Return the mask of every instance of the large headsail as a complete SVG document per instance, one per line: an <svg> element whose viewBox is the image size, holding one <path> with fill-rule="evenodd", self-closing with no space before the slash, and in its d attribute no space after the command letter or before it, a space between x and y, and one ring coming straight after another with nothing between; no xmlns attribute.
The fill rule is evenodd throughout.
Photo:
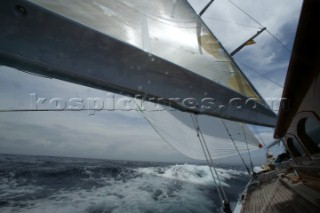
<svg viewBox="0 0 320 213"><path fill-rule="evenodd" d="M139 95L152 101L166 104L184 111L206 114L227 119L266 126L274 126L276 117L242 74L217 40L206 27L191 7L186 0L159 0L155 1L145 0L113 0L107 1L97 0L79 1L75 0L61 1L39 0L26 1L3 1L1 9L1 45L0 49L1 63L48 76L133 96Z"/></svg>
<svg viewBox="0 0 320 213"><path fill-rule="evenodd" d="M256 150L260 148L260 144L258 140L244 124L237 122L229 121L204 115L195 116L192 114L164 107L158 105L155 111L154 108L148 108L148 104L144 104L138 101L136 101L139 111L159 136L166 142L178 151L191 158L201 160L206 160L205 156L202 149L201 142L199 139L199 133L197 132L197 128L201 128L201 133L208 147L208 151L212 159L216 159L236 155L242 153L246 154L250 151Z"/></svg>

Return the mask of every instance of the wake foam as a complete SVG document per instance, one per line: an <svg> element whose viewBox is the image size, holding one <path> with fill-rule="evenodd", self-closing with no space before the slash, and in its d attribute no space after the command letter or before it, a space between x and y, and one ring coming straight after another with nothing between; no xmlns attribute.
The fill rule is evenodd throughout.
<svg viewBox="0 0 320 213"><path fill-rule="evenodd" d="M210 185L214 184L214 182L208 166L200 165L195 165L186 164L182 165L177 165L165 167L157 167L141 168L136 170L142 173L169 179L178 180L194 184L206 185ZM235 175L244 175L244 172L235 170L228 170L217 168L217 172L221 181L222 185L229 187L229 186L225 181L232 178ZM213 171L215 179L217 179L217 175Z"/></svg>
<svg viewBox="0 0 320 213"><path fill-rule="evenodd" d="M30 163L28 167L17 164L6 163L0 171L0 212L52 213L57 212L67 213L71 212L90 213L111 212L115 213L122 212L167 212L178 213L199 212L203 213L210 212L219 212L221 207L208 166L186 164L182 165L160 165L149 166L153 163L117 163L104 161L99 163L90 164L83 162L75 163L71 161L66 164L54 162L38 163L36 167ZM237 196L236 187L229 188L233 181L245 177L244 172L235 170L218 168L217 171L228 194L236 194L233 198L236 202Z"/></svg>

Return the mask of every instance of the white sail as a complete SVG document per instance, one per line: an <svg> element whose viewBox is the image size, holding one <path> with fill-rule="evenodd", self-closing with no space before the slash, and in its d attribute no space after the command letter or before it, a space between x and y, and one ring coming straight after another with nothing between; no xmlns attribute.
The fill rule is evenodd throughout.
<svg viewBox="0 0 320 213"><path fill-rule="evenodd" d="M214 158L232 155L236 152L232 140L237 143L241 152L254 149L258 142L241 123L224 120L220 118L268 126L274 126L275 116L238 68L217 40L198 16L186 0L87 0L83 1L73 0L28 0L17 6L10 1L4 1L0 13L0 63L43 75L98 88L140 97L159 103L166 104L183 111L163 112L144 112L143 114L149 122L164 139L177 149L192 158L203 159L195 130L189 113L206 114L219 118L199 116L199 124L205 135L211 153Z"/></svg>
<svg viewBox="0 0 320 213"><path fill-rule="evenodd" d="M276 116L268 107L205 25L186 0L159 0L155 1L143 0L111 0L107 1L95 0L78 1L74 0L59 1L45 0L31 0L17 6L9 1L4 1L0 13L1 17L0 34L0 64L9 66L35 73L100 89L133 96L140 95L152 101L171 106L180 110L209 115L231 120L266 126L275 126Z"/></svg>
<svg viewBox="0 0 320 213"><path fill-rule="evenodd" d="M259 99L262 103L262 98L258 95L231 60L217 40L203 23L191 7L186 0L95 0L88 0L84 1L74 0L57 1L47 0L29 0L66 17L72 19L98 31L144 50L152 54L172 62L191 71L236 91L248 97Z"/></svg>
<svg viewBox="0 0 320 213"><path fill-rule="evenodd" d="M202 147L199 140L197 130L197 126L198 124L207 144L210 154L213 159L221 158L238 154L238 151L247 155L249 151L258 150L260 144L258 140L244 124L204 115L197 116L197 125L195 119L192 114L179 111L171 108L163 107L158 105L157 108L150 108L136 99L139 111L142 115L159 135L162 139L178 151L193 159L205 160L205 156L203 153Z"/></svg>

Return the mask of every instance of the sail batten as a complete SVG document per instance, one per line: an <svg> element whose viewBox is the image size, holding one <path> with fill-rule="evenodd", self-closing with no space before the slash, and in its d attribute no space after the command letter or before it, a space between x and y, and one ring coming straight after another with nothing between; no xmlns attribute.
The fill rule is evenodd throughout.
<svg viewBox="0 0 320 213"><path fill-rule="evenodd" d="M266 126L274 126L277 117L266 105L244 77L218 42L195 13L187 1L162 0L156 1L139 0L127 1L123 0L111 1L79 1L71 0L65 1L31 0L20 4L28 11L28 15L23 18L11 12L18 2L13 1L4 1L1 10L1 43L0 52L2 64L44 75L101 89L129 95L134 97L139 95L176 108L180 110L209 115L242 122Z"/></svg>

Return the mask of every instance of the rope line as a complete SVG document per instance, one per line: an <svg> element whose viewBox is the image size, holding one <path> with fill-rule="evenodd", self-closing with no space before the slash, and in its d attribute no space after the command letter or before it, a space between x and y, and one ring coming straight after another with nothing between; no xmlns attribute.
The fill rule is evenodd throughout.
<svg viewBox="0 0 320 213"><path fill-rule="evenodd" d="M257 24L261 27L263 28L264 27L261 23L248 13L241 8L235 3L231 0L228 1L235 7L245 14L250 18ZM273 37L278 43L290 53L293 51L289 48L279 39L272 33L267 29L266 31L267 31L269 35Z"/></svg>
<svg viewBox="0 0 320 213"><path fill-rule="evenodd" d="M98 108L92 109L88 108L80 109L69 109L65 108L67 109L0 109L0 113L3 112L3 113L8 112L64 112L64 111L68 112L72 112L89 111L97 111L95 112L104 111L111 111L109 112L117 111L121 111L125 112L132 111L146 111L148 110L138 109L140 108L134 109L96 109ZM154 110L149 110L152 111Z"/></svg>
<svg viewBox="0 0 320 213"><path fill-rule="evenodd" d="M136 101L135 99L134 101L137 106L137 112L142 115L142 116L147 122L151 127L160 137L160 138L175 150L178 152L180 152L177 148L170 143L168 139L166 139L164 135L166 135L172 139L173 139L170 135L165 132L165 130L164 130L158 126L152 118L145 113L144 112L141 107L140 107Z"/></svg>
<svg viewBox="0 0 320 213"><path fill-rule="evenodd" d="M245 14L250 18L257 24L261 27L263 28L264 26L258 21L253 17L241 8L231 0L229 0L230 3L238 9Z"/></svg>
<svg viewBox="0 0 320 213"><path fill-rule="evenodd" d="M192 118L192 119L197 130L197 135L201 143L201 139L202 138L203 143L205 148L206 148L207 154L209 155L211 163L212 168L213 167L220 185L219 185L224 197L224 200L222 200L223 211L227 213L231 213L232 212L230 206L230 204L228 200L224 190L218 173L208 148L204 137L200 128L200 126L196 115L194 115L195 119ZM210 167L208 160L207 162L209 167ZM199 132L201 136L201 138L199 137ZM203 148L203 145L202 146ZM205 150L204 151L205 153Z"/></svg>
<svg viewBox="0 0 320 213"><path fill-rule="evenodd" d="M216 18L205 16L201 18L212 20L216 20L215 21L227 23L241 26L251 28L257 29L261 29L260 27L256 26L249 25L235 22L230 21Z"/></svg>
<svg viewBox="0 0 320 213"><path fill-rule="evenodd" d="M272 37L282 46L290 53L292 53L292 50L288 47L279 39L272 33L267 29L268 30L266 30L271 37Z"/></svg>
<svg viewBox="0 0 320 213"><path fill-rule="evenodd" d="M199 134L199 130L198 126L197 126L192 114L191 113L191 117L195 128L197 133L197 136L201 145L202 149L206 159L209 169L213 179L216 186L216 189L218 193L219 197L221 201L222 204L223 202L223 200L222 195L219 188L219 184L217 183L216 178L215 178L213 173L212 168L210 165L209 158L208 160L207 152L206 152L203 144Z"/></svg>
<svg viewBox="0 0 320 213"><path fill-rule="evenodd" d="M245 127L244 129L244 125L242 122L242 126L244 134L244 138L246 143L248 154L250 160L251 168L252 173L254 170L253 164L250 151L249 148L247 139L246 134Z"/></svg>
<svg viewBox="0 0 320 213"><path fill-rule="evenodd" d="M277 189L279 186L279 181L281 177L282 176L279 176L276 182L275 183L275 184L270 194L269 195L268 200L267 198L266 202L260 212L261 213L265 212L265 211L268 206L269 205L270 205L273 198Z"/></svg>
<svg viewBox="0 0 320 213"><path fill-rule="evenodd" d="M69 111L67 112L71 111L78 112L86 110L89 110L91 109L89 109L4 109L0 110L0 112L4 112L2 113L9 112L58 112ZM92 109L90 110L93 110L100 111L102 110Z"/></svg>
<svg viewBox="0 0 320 213"><path fill-rule="evenodd" d="M250 70L256 73L264 78L269 81L273 83L283 89L283 86L280 84L276 82L270 78L263 74L255 70L251 67L246 64L245 64L241 62L238 62L241 64L246 67Z"/></svg>
<svg viewBox="0 0 320 213"><path fill-rule="evenodd" d="M227 127L224 121L221 119L222 122L230 138L230 139L233 143L237 152L238 152L238 154L247 170L248 174L251 175L250 169L248 167L239 150L235 143L235 142L231 134L230 133L230 132Z"/></svg>
<svg viewBox="0 0 320 213"><path fill-rule="evenodd" d="M198 127L198 131L199 131L201 137L207 152L208 153L211 164L214 170L220 185L220 187L224 197L224 200L228 202L228 200L225 192L222 185L222 180L221 182L220 177L218 173L214 163L212 159L212 157L210 153L205 139L200 128L199 122L198 121L197 116L195 116L195 120Z"/></svg>

